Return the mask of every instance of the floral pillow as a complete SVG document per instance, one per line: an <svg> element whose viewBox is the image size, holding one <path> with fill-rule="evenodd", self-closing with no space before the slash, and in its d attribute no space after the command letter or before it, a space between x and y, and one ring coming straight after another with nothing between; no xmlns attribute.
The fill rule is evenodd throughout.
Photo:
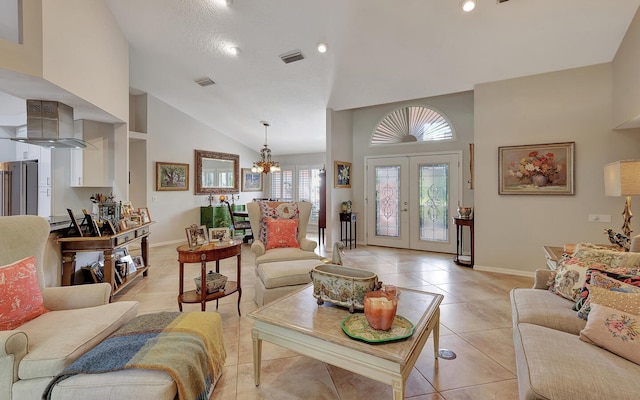
<svg viewBox="0 0 640 400"><path fill-rule="evenodd" d="M585 275L584 285L580 291L573 308L576 311L582 312L584 316L579 316L585 320L589 312L587 308L583 309L589 296L589 285L592 284L595 286L607 288L632 287L640 287L640 270L622 268L610 270L594 268L589 268Z"/></svg>
<svg viewBox="0 0 640 400"><path fill-rule="evenodd" d="M636 315L595 303L593 303L588 321L585 327L580 333L580 339L588 343L594 344L637 364L640 364L640 317Z"/></svg>
<svg viewBox="0 0 640 400"><path fill-rule="evenodd" d="M550 287L549 290L556 294L573 301L576 301L584 285L587 269L594 267L606 268L606 265L590 263L576 257L571 257L561 262L556 271L553 283Z"/></svg>
<svg viewBox="0 0 640 400"><path fill-rule="evenodd" d="M289 202L277 204L276 207L272 206L273 202L261 201L260 204L261 215L260 222L260 226L258 234L258 239L263 243L267 243L267 233L268 231L267 220L272 219L299 219L299 210L296 202Z"/></svg>
<svg viewBox="0 0 640 400"><path fill-rule="evenodd" d="M626 252L621 250L607 249L588 244L579 243L571 256L579 259L588 264L592 264L597 263L607 265L609 269L618 268L640 268L640 253Z"/></svg>
<svg viewBox="0 0 640 400"><path fill-rule="evenodd" d="M298 248L299 244L297 238L299 219L279 219L267 218L266 222L267 224L267 240L265 245L266 249L281 248L286 248L291 247Z"/></svg>
<svg viewBox="0 0 640 400"><path fill-rule="evenodd" d="M44 307L41 291L37 280L35 258L31 256L11 264L0 267L0 330L12 330L33 319L43 314L48 311Z"/></svg>

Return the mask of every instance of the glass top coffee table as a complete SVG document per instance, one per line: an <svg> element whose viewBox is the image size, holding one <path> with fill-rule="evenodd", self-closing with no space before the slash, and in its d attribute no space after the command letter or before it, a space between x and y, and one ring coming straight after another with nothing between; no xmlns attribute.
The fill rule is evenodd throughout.
<svg viewBox="0 0 640 400"><path fill-rule="evenodd" d="M404 388L407 379L430 334L433 333L434 349L434 357L438 358L440 305L443 295L402 288L398 288L400 292L397 314L409 320L415 327L413 334L405 339L380 343L370 343L349 337L343 330L341 324L344 319L352 315L346 309L327 302L319 306L313 295L313 285L307 287L255 310L247 315L255 321L252 333L253 343L254 377L256 386L260 385L261 349L263 340L279 345L313 358L379 381L392 386L394 400L404 399Z"/></svg>

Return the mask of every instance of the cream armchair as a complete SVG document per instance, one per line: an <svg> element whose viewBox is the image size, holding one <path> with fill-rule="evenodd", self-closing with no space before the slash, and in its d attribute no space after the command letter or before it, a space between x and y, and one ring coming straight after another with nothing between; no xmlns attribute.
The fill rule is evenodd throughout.
<svg viewBox="0 0 640 400"><path fill-rule="evenodd" d="M35 256L38 283L41 289L45 308L50 311L12 330L0 331L0 399L6 400L39 399L51 379L80 356L137 315L137 302L128 301L109 303L111 289L108 283L62 287L53 287L59 278L60 257L55 246L48 243L50 225L44 218L33 216L0 217L0 276L3 266L30 256ZM7 295L0 291L0 296Z"/></svg>
<svg viewBox="0 0 640 400"><path fill-rule="evenodd" d="M254 238L251 248L256 257L256 265L273 262L297 260L318 259L318 255L314 251L317 246L317 242L306 238L307 228L311 213L312 204L308 202L297 202L299 213L298 233L297 238L300 247L275 248L267 250L262 240L260 240L260 229L262 222L262 213L259 201L247 203L247 209ZM274 208L290 204L290 202L265 202L269 207Z"/></svg>

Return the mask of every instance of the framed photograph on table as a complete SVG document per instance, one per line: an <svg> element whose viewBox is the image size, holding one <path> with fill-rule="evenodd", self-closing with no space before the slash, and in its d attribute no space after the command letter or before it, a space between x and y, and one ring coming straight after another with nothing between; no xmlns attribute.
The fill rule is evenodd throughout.
<svg viewBox="0 0 640 400"><path fill-rule="evenodd" d="M230 238L230 229L225 227L221 227L223 228L209 228L209 240L210 242L219 241L229 240Z"/></svg>
<svg viewBox="0 0 640 400"><path fill-rule="evenodd" d="M156 191L185 191L189 190L189 164L162 162L156 162Z"/></svg>
<svg viewBox="0 0 640 400"><path fill-rule="evenodd" d="M499 147L499 194L574 195L574 154L575 142L543 144Z"/></svg>
<svg viewBox="0 0 640 400"><path fill-rule="evenodd" d="M250 168L242 168L242 184L241 191L246 192L250 192L263 191L262 173L252 172Z"/></svg>
<svg viewBox="0 0 640 400"><path fill-rule="evenodd" d="M351 188L351 172L352 164L347 162L335 161L334 164L334 188Z"/></svg>
<svg viewBox="0 0 640 400"><path fill-rule="evenodd" d="M138 269L145 267L145 265L143 257L141 256L142 255L132 256L134 264L137 270Z"/></svg>
<svg viewBox="0 0 640 400"><path fill-rule="evenodd" d="M199 226L194 224L189 227L185 229L188 241L189 246L192 248L208 244L209 242L208 238L208 234L206 225L201 225Z"/></svg>
<svg viewBox="0 0 640 400"><path fill-rule="evenodd" d="M141 217L141 221L143 224L146 223L150 223L151 221L150 213L149 212L148 208L144 207L146 208L138 208L138 212Z"/></svg>

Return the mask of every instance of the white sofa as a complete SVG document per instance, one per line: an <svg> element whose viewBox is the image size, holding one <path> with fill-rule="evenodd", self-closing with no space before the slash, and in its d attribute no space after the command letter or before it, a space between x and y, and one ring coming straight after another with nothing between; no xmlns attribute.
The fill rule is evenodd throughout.
<svg viewBox="0 0 640 400"><path fill-rule="evenodd" d="M534 288L515 288L510 293L512 309L514 346L515 350L519 393L520 400L541 400L606 399L627 400L638 399L640 391L640 365L635 363L593 344L580 340L580 334L588 322L578 317L573 308L575 302L564 298L549 290L549 282L553 272L549 270L536 270Z"/></svg>
<svg viewBox="0 0 640 400"><path fill-rule="evenodd" d="M127 301L109 303L110 285L106 283L65 287L51 287L60 278L43 267L59 264L59 256L47 243L50 231L50 225L44 218L33 216L0 217L0 268L29 256L35 257L39 285L41 289L45 308L50 311L12 330L0 331L0 400L21 400L40 399L46 387L52 378L79 357L137 315L137 302Z"/></svg>

